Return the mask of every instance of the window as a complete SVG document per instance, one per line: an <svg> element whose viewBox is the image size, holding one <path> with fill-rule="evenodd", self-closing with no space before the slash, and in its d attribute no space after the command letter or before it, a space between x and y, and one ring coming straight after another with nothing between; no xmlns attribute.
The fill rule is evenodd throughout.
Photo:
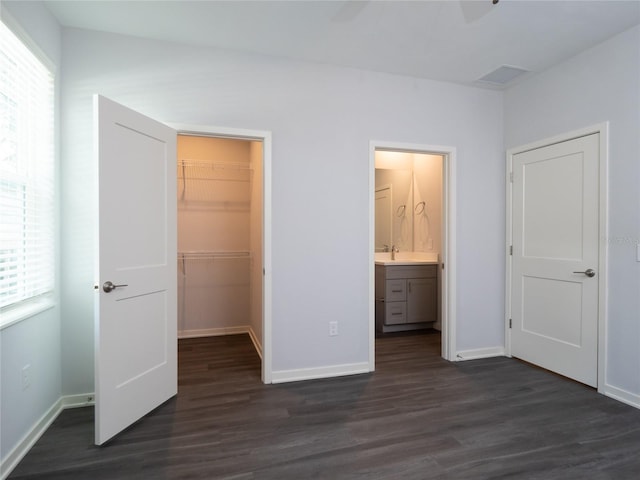
<svg viewBox="0 0 640 480"><path fill-rule="evenodd" d="M54 80L52 72L27 48L5 24L0 22L0 302L1 324L18 311L25 315L34 310L36 306L51 302L50 298L54 288L55 264L54 118Z"/></svg>

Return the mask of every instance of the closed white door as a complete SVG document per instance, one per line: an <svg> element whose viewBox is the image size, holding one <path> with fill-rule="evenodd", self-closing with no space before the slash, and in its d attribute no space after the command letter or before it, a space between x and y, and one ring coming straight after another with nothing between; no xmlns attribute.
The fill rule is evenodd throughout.
<svg viewBox="0 0 640 480"><path fill-rule="evenodd" d="M99 196L98 273L96 309L95 366L96 409L95 420L95 444L102 444L177 393L177 330L176 173L176 132L170 128L100 96L94 98L99 178L98 183Z"/></svg>
<svg viewBox="0 0 640 480"><path fill-rule="evenodd" d="M392 245L392 218L391 214L392 202L392 194L391 185L375 190L375 251L378 252L388 251Z"/></svg>
<svg viewBox="0 0 640 480"><path fill-rule="evenodd" d="M512 160L513 178L512 199L513 213L512 303L511 352L514 356L592 386L597 386L598 283L599 221L599 134L594 134L513 155Z"/></svg>

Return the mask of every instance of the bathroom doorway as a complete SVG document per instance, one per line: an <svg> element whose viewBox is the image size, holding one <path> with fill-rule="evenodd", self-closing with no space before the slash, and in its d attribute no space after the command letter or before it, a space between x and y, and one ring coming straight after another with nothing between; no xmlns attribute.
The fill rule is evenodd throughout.
<svg viewBox="0 0 640 480"><path fill-rule="evenodd" d="M375 359L375 337L378 332L407 331L432 327L441 331L441 357L454 361L455 343L455 276L454 223L455 149L451 147L401 144L390 142L370 142L370 335L370 363L373 371ZM382 297L387 280L380 280L386 266L418 267L429 269L428 279L412 278L400 282L400 289L406 288L405 294L393 299L393 306ZM382 217L388 220L390 233L386 228L380 228L376 221ZM426 316L415 317L410 310L423 313L432 312ZM426 297L433 298L437 306L423 302ZM397 318L385 320L384 312ZM383 232L386 239L377 238Z"/></svg>

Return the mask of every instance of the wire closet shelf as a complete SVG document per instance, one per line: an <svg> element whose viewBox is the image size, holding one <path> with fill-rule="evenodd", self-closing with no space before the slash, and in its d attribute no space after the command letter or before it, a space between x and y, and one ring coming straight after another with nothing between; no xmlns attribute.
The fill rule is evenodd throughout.
<svg viewBox="0 0 640 480"><path fill-rule="evenodd" d="M182 251L178 253L178 260L182 267L182 271L183 275L186 275L186 263L192 261L214 261L217 259L228 259L232 260L245 259L251 260L251 252L247 251Z"/></svg>

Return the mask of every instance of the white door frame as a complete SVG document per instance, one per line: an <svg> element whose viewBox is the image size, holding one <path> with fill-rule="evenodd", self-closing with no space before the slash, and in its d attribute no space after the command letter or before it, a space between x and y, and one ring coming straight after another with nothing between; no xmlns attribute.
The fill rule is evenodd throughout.
<svg viewBox="0 0 640 480"><path fill-rule="evenodd" d="M511 179L513 160L514 155L596 133L599 134L599 235L598 286L598 351L597 355L598 367L597 384L598 392L605 393L606 379L606 356L607 308L607 249L606 241L608 233L608 167L609 123L605 122L534 142L507 150L506 155L506 215L505 306L505 354L511 358L511 331L509 324L512 317L511 295L512 275L512 257L510 253L510 248L513 244L512 220L513 212L512 184Z"/></svg>
<svg viewBox="0 0 640 480"><path fill-rule="evenodd" d="M451 361L456 361L456 206L456 151L455 147L431 145L402 143L386 141L370 141L369 150L369 298L368 302L369 314L369 371L375 371L375 259L374 255L375 243L375 153L376 149L426 154L443 155L443 183L442 250L441 289L441 298L442 358Z"/></svg>
<svg viewBox="0 0 640 480"><path fill-rule="evenodd" d="M262 381L266 384L272 383L272 257L272 228L272 135L270 131L252 130L213 126L181 124L168 124L180 134L224 138L261 141L263 145L263 191L262 206L263 210L262 241L263 273L262 331Z"/></svg>

